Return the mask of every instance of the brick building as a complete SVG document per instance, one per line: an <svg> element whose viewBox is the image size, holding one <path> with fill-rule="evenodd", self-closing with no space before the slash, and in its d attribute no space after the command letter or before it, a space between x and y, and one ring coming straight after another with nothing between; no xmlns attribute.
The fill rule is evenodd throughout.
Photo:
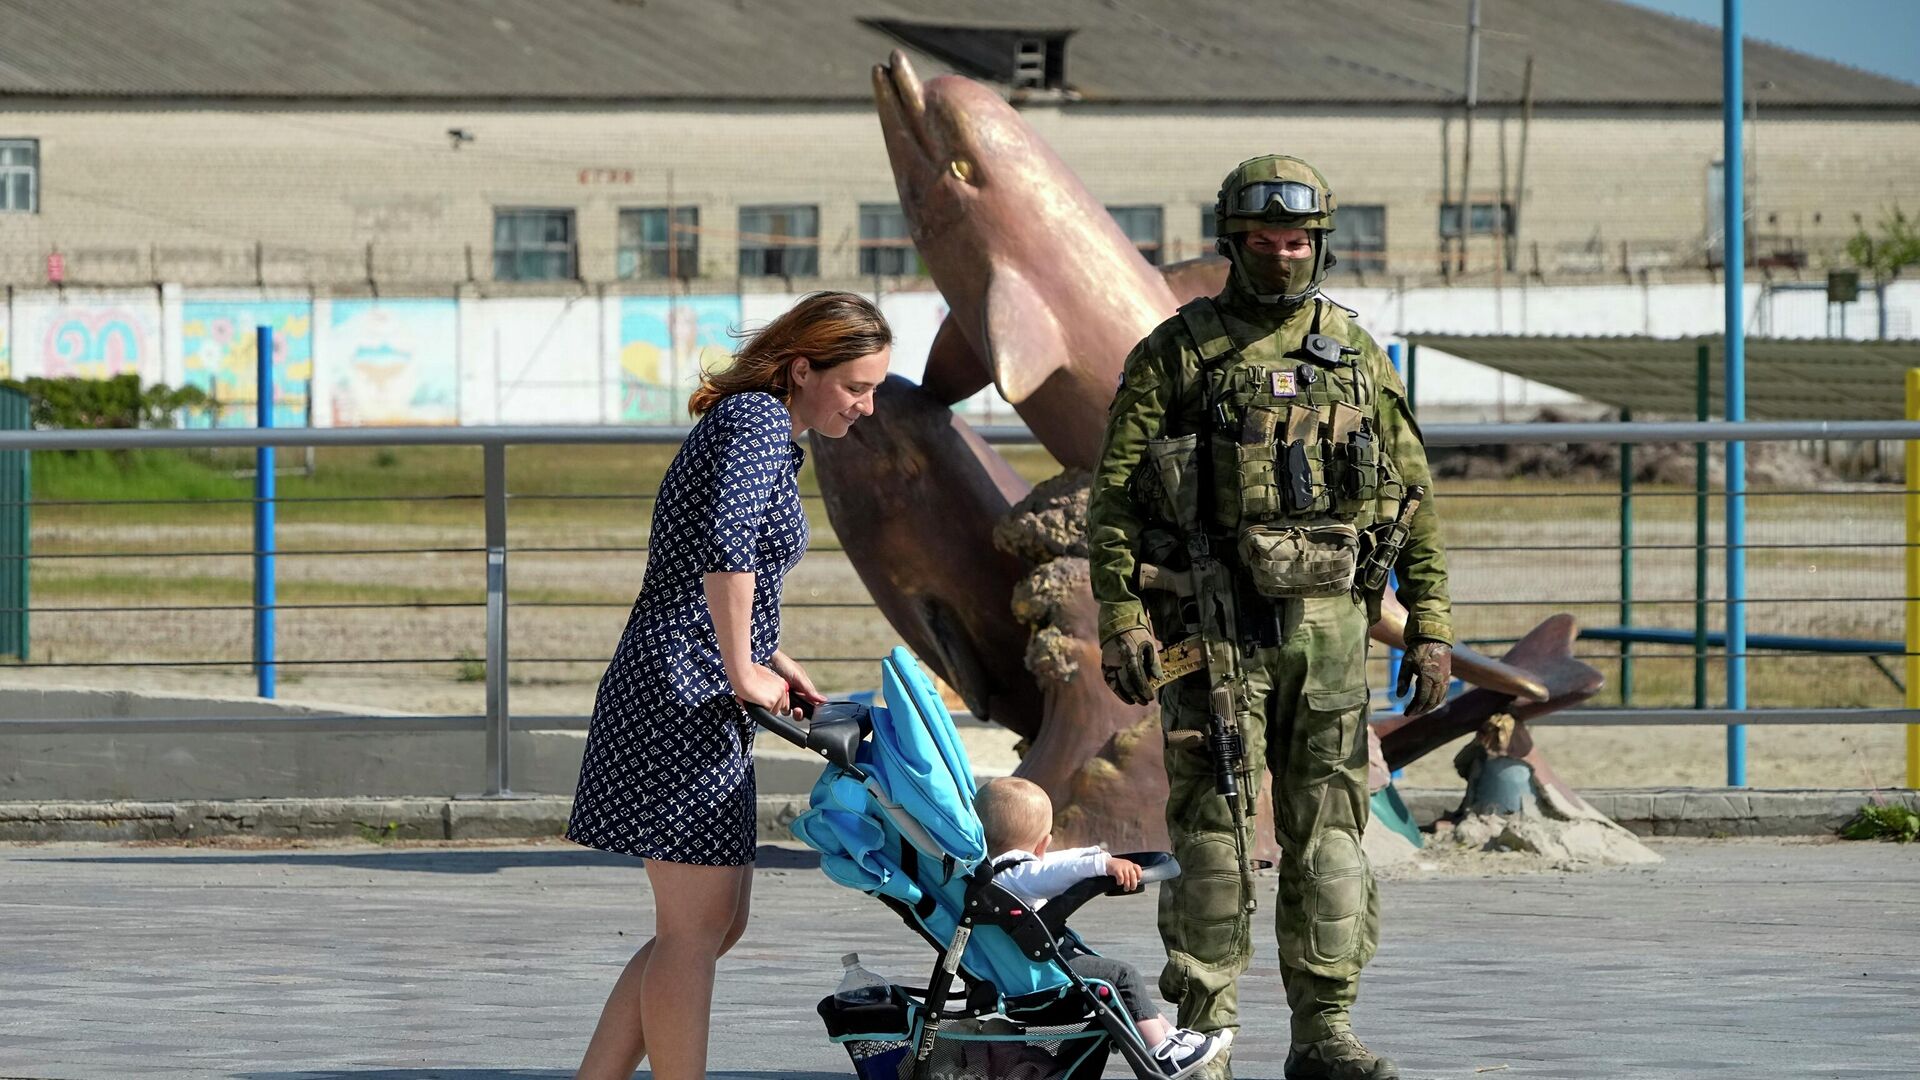
<svg viewBox="0 0 1920 1080"><path fill-rule="evenodd" d="M1276 149L1307 155L1325 170L1340 197L1342 269L1374 283L1534 276L1553 281L1703 277L1717 259L1720 56L1717 30L1609 0L1485 0L1469 197L1462 199L1464 0L1060 0L1034 5L948 0L0 0L0 281L11 285L184 283L315 287L331 291L466 288L485 291L660 290L672 274L696 292L808 286L916 276L869 92L868 68L899 47L925 77L956 71L1001 86L1152 258L1170 262L1206 251L1214 185L1235 160ZM1780 275L1813 274L1843 259L1844 240L1909 193L1920 166L1920 88L1776 47L1748 44L1751 254ZM1462 200L1471 204L1466 252L1455 249Z"/></svg>

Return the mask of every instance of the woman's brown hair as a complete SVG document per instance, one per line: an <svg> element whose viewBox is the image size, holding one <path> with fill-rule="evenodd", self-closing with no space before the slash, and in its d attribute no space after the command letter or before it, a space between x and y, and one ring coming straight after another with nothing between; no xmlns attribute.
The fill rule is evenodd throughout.
<svg viewBox="0 0 1920 1080"><path fill-rule="evenodd" d="M790 381L793 360L805 358L813 369L825 369L878 352L892 343L891 329L876 305L862 297L848 292L821 291L805 295L791 308L757 331L734 333L743 343L728 366L717 371L702 373L700 385L687 404L691 415L699 418L725 397L740 392L765 391L787 402L792 389Z"/></svg>

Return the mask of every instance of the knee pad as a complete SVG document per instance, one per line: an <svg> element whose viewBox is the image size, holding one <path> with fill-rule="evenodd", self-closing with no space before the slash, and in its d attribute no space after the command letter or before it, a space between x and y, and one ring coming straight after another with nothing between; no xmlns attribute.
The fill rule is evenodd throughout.
<svg viewBox="0 0 1920 1080"><path fill-rule="evenodd" d="M1169 948L1186 954L1202 965L1214 966L1236 962L1250 947L1242 879L1236 847L1230 834L1210 833L1191 835L1177 847L1182 872L1161 913Z"/></svg>
<svg viewBox="0 0 1920 1080"><path fill-rule="evenodd" d="M1369 918L1375 886L1356 831L1344 828L1324 829L1309 840L1293 868L1300 877L1295 884L1300 902L1279 912L1277 931L1284 961L1326 976L1341 977L1356 972L1370 953L1371 933Z"/></svg>

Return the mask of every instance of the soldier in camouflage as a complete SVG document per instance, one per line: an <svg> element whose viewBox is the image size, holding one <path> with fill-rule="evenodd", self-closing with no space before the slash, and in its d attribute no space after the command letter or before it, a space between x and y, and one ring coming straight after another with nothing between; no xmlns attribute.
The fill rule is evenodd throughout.
<svg viewBox="0 0 1920 1080"><path fill-rule="evenodd" d="M1281 847L1275 933L1292 1020L1288 1080L1391 1080L1393 1064L1369 1051L1349 1030L1359 973L1378 947L1378 897L1360 842L1368 814L1366 628L1377 618L1386 570L1397 571L1409 646L1398 687L1416 716L1441 702L1450 676L1452 636L1444 557L1425 453L1401 383L1384 352L1348 311L1318 293L1333 258L1334 197L1321 173L1295 157L1267 156L1245 161L1226 176L1215 209L1219 248L1233 266L1220 295L1187 303L1132 349L1113 405L1088 511L1092 588L1099 603L1104 675L1120 698L1143 705L1157 695L1167 733L1168 825L1183 874L1161 888L1159 923L1169 957L1160 985L1185 1027L1206 1031L1238 1026L1237 981L1251 961L1252 884L1240 822L1254 812L1261 764L1271 769L1274 830ZM1243 751L1237 808L1224 799L1206 731L1229 701ZM1168 680L1162 673L1162 643L1177 646L1166 657L1206 655L1205 669ZM1224 1060L1202 1076L1231 1077Z"/></svg>

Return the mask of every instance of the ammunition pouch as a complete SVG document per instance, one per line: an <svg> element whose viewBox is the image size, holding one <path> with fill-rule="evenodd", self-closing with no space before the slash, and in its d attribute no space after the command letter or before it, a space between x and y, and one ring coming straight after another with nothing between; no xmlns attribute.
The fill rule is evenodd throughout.
<svg viewBox="0 0 1920 1080"><path fill-rule="evenodd" d="M1358 531L1352 524L1325 520L1296 524L1282 523L1249 525L1241 530L1237 547L1239 560L1256 592L1269 599L1308 599L1346 595L1354 586L1358 560Z"/></svg>
<svg viewBox="0 0 1920 1080"><path fill-rule="evenodd" d="M1148 467L1140 471L1140 501L1151 514L1185 535L1199 528L1199 487L1198 436L1189 434L1184 436L1150 439L1147 445Z"/></svg>
<svg viewBox="0 0 1920 1080"><path fill-rule="evenodd" d="M1381 454L1377 441L1371 432L1363 430L1352 433L1344 444L1334 444L1337 466L1336 474L1339 480L1336 493L1344 502L1363 503L1373 500L1381 485Z"/></svg>

